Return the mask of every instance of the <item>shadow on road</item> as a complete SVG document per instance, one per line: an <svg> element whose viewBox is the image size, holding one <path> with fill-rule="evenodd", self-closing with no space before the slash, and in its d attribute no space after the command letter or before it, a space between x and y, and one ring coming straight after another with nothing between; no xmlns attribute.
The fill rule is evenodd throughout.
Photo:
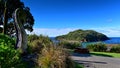
<svg viewBox="0 0 120 68"><path fill-rule="evenodd" d="M76 57L91 57L91 55L89 54L84 54L76 53L71 54Z"/></svg>
<svg viewBox="0 0 120 68"><path fill-rule="evenodd" d="M107 64L107 62L103 62L95 61L91 61L79 60L74 60L77 62L81 64L86 63L96 63L103 64Z"/></svg>

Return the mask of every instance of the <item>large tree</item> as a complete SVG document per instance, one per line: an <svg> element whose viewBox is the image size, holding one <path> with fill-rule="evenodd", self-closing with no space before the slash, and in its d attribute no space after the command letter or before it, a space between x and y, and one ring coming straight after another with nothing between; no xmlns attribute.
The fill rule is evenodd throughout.
<svg viewBox="0 0 120 68"><path fill-rule="evenodd" d="M29 7L25 7L23 2L22 2L19 0L0 0L0 25L4 26L3 27L2 29L0 26L0 30L2 30L4 34L10 34L10 35L14 33L15 33L15 29L13 24L14 20L13 19L13 14L14 12L17 8L21 8L24 12L26 17L23 22L21 22L24 26L24 28L31 32L32 30L33 32L33 28L32 28L34 23L34 19L31 13L30 14L30 10Z"/></svg>

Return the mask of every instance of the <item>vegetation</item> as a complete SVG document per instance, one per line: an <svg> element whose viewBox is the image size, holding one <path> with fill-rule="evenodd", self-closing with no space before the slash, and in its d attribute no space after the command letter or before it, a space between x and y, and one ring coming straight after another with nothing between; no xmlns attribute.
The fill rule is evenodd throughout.
<svg viewBox="0 0 120 68"><path fill-rule="evenodd" d="M74 65L75 63L75 67L73 68L84 68L84 66L80 64L75 62Z"/></svg>
<svg viewBox="0 0 120 68"><path fill-rule="evenodd" d="M32 68L30 67L37 68L71 68L81 68L81 66L75 63L71 60L69 56L69 52L67 52L65 48L62 48L62 46L55 46L51 40L46 36L41 36L43 35L38 36L34 34L35 35L28 35L28 45L27 52L23 53L21 53L21 51L19 49L15 48L15 42L16 44L19 38L20 40L20 37L18 37L18 33L16 28L19 26L19 27L23 27L18 25L15 26L14 18L13 15L16 9L19 8L20 8L20 12L18 14L19 21L21 22L20 25L23 25L24 28L22 29L26 29L31 32L32 30L33 32L34 19L30 11L29 7L25 7L23 2L22 2L19 0L0 0L0 32L4 34L0 34L0 68ZM66 46L64 47L70 48L74 48L80 44L77 43L65 43ZM11 37L14 36L14 37L12 40ZM24 36L20 35L25 38L25 34ZM21 41L23 42L23 38ZM2 24L3 27L1 27ZM22 31L21 34L23 34ZM37 64L36 65L36 66L33 65ZM25 42L27 43L26 40ZM17 36L17 40L16 39ZM8 35L10 36L7 36ZM35 61L37 62L34 62ZM34 66L31 66L32 65Z"/></svg>
<svg viewBox="0 0 120 68"><path fill-rule="evenodd" d="M0 33L0 46L2 44L11 45L12 47L16 44L15 43L14 39L12 39L8 36Z"/></svg>
<svg viewBox="0 0 120 68"><path fill-rule="evenodd" d="M42 49L44 46L52 45L53 44L51 40L46 36L41 36L43 35L38 36L34 34L33 35L29 35L28 38L28 52L31 53L39 53Z"/></svg>
<svg viewBox="0 0 120 68"><path fill-rule="evenodd" d="M107 46L103 43L100 42L96 43L87 45L87 48L91 51L104 52L107 50Z"/></svg>
<svg viewBox="0 0 120 68"><path fill-rule="evenodd" d="M29 35L28 38L29 41L27 42L29 42L28 47L29 45L28 51L31 52L25 55L26 56L21 55L20 51L15 49L14 47L15 41L8 36L3 34L0 34L0 67L3 68L11 67L16 68L32 68L30 67L36 68L34 67L40 68L38 67L45 68L82 68L82 66L76 63L72 60L71 59L69 56L69 52L64 48L61 47L63 46L55 46L50 39L46 36L41 36L43 35L38 36L34 34L35 35ZM33 54L35 54L36 52L37 56L37 57L33 59L34 58L30 58L27 60L30 60L30 61L25 61L23 57L28 56L32 53ZM35 66L31 66L31 61L32 60L37 62L33 64L37 64Z"/></svg>
<svg viewBox="0 0 120 68"><path fill-rule="evenodd" d="M110 52L119 53L120 53L120 45L116 45L118 46L112 46L112 49L111 47Z"/></svg>
<svg viewBox="0 0 120 68"><path fill-rule="evenodd" d="M43 48L42 53L40 54L37 62L40 67L43 68L74 68L74 64L73 63L69 57L69 55L64 49L60 47L50 46L51 47L47 47Z"/></svg>
<svg viewBox="0 0 120 68"><path fill-rule="evenodd" d="M17 8L19 8L23 9L23 10L25 14L23 14L27 17L25 19L24 17L24 22L21 23L25 26L23 27L29 31L33 31L33 27L32 29L34 23L34 19L31 13L30 12L30 8L29 7L25 7L23 2L22 2L19 0L0 0L0 25L3 25L3 29L1 26L0 29L1 31L0 32L4 32L2 33L10 35L15 33L15 29L14 26L13 22L14 24L13 16L12 16L14 12Z"/></svg>
<svg viewBox="0 0 120 68"><path fill-rule="evenodd" d="M66 41L62 41L58 43L59 45L65 47L63 48L71 49L75 49L77 47L81 47L81 43L79 42L70 42Z"/></svg>
<svg viewBox="0 0 120 68"><path fill-rule="evenodd" d="M91 42L96 41L103 41L109 39L108 37L101 33L95 32L97 31L89 30L82 30L80 29L69 33L66 35L64 35L56 37L58 40L67 40L80 41L78 42L83 41Z"/></svg>
<svg viewBox="0 0 120 68"><path fill-rule="evenodd" d="M115 53L105 52L93 52L89 53L92 55L101 56L112 57L116 58L120 58L120 54L119 53Z"/></svg>
<svg viewBox="0 0 120 68"><path fill-rule="evenodd" d="M8 68L9 67L10 68L15 67L16 68L20 68L22 65L22 67L26 67L28 65L25 66L23 62L22 61L21 57L20 56L20 51L19 50L15 50L14 47L14 40L10 39L11 38L5 35L1 34L0 35L0 67L3 68Z"/></svg>
<svg viewBox="0 0 120 68"><path fill-rule="evenodd" d="M63 48L63 46L59 44L59 47L58 45L54 45L52 41L46 36L41 36L43 35L38 36L34 34L33 35L29 35L28 38L29 45L27 46L29 46L28 51L30 51L30 53L35 54L36 52L37 56L37 57L35 61L36 61L36 66L34 67L43 68L82 68L82 66L76 63L72 60L71 59L69 56L70 55L67 49L65 48Z"/></svg>

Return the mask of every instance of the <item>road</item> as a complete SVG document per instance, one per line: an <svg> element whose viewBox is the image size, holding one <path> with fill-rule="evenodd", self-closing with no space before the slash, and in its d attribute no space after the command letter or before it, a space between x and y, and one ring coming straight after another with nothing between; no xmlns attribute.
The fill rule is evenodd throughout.
<svg viewBox="0 0 120 68"><path fill-rule="evenodd" d="M71 57L73 60L79 63L84 65L85 68L120 68L120 58L104 57L100 56L92 56L89 54L83 54L73 53Z"/></svg>

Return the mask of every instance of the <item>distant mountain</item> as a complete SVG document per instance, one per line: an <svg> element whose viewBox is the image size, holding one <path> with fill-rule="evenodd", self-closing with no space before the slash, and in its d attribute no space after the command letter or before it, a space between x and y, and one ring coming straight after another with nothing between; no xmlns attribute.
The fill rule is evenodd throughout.
<svg viewBox="0 0 120 68"><path fill-rule="evenodd" d="M97 32L93 30L86 30L78 29L80 30L76 30L68 33L69 34L58 36L55 38L58 40L70 40L77 41L81 41L86 42L84 41L89 42L102 41L108 40L109 38L105 35L101 33Z"/></svg>

